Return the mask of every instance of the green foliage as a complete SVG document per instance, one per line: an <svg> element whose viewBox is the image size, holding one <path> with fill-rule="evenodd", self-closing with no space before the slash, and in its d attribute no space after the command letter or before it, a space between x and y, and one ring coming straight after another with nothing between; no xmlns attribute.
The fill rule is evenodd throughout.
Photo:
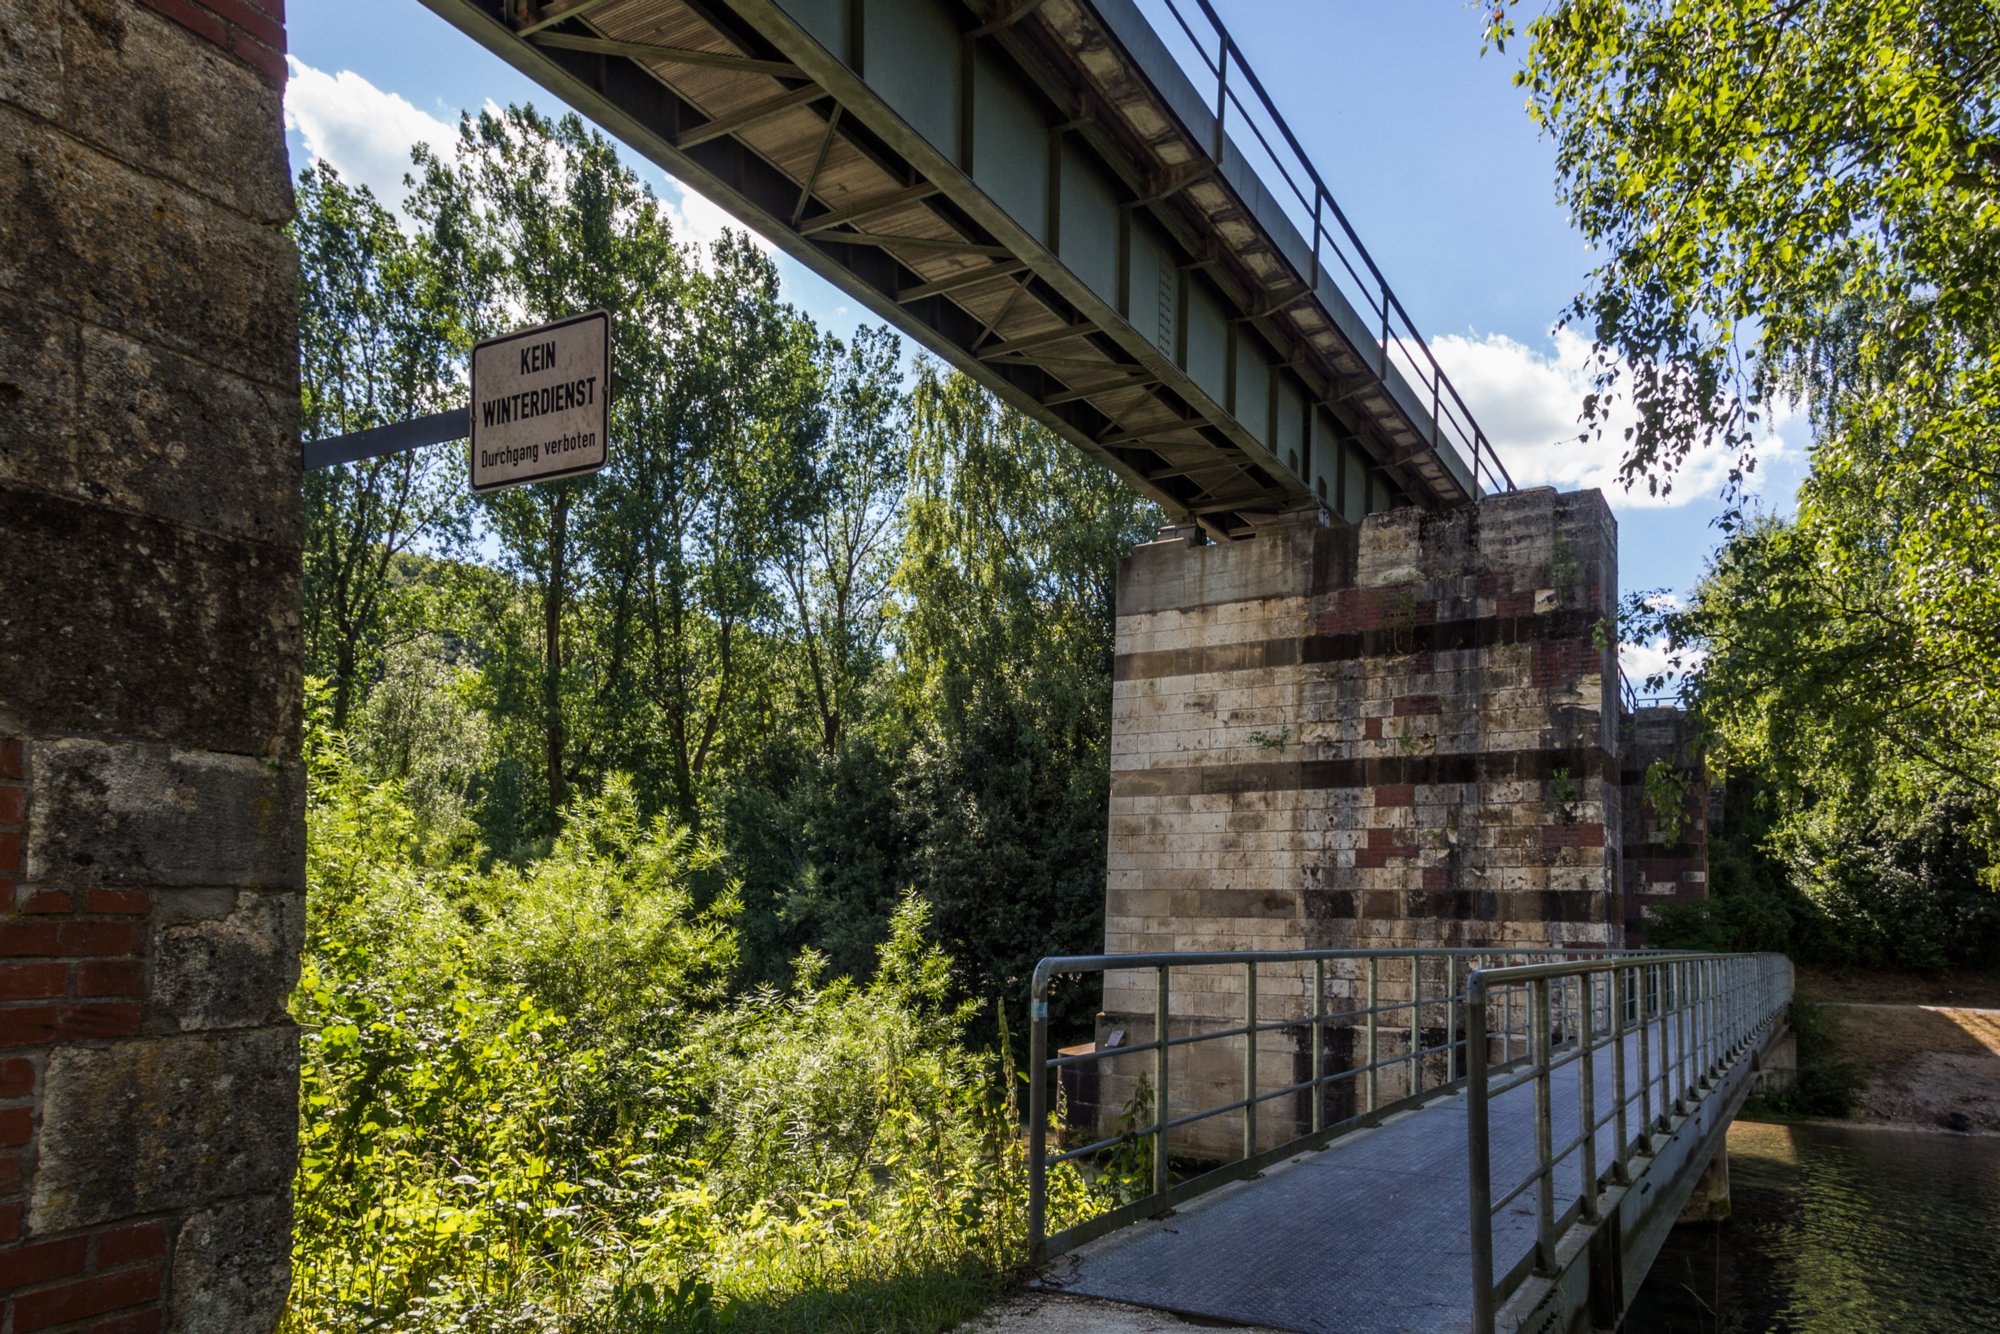
<svg viewBox="0 0 2000 1334"><path fill-rule="evenodd" d="M310 944L295 1005L305 1036L293 1330L638 1328L767 1327L757 1312L818 1294L813 1310L839 1318L848 1279L909 1274L920 1290L940 1280L961 1304L983 1296L1017 1254L1023 1195L1019 1141L989 1060L962 1043L969 1007L950 998L950 963L926 942L926 909L913 898L897 906L871 982L824 981L817 959L802 960L796 985L731 999L721 989L734 945L731 895L697 909L689 884L714 854L681 828L639 820L627 783L577 804L549 855L521 867L426 869L411 860L416 822L393 785L368 782L338 738L316 727L312 738Z"/></svg>
<svg viewBox="0 0 2000 1334"><path fill-rule="evenodd" d="M789 986L728 991L739 907L732 887L702 897L696 882L717 872L715 847L661 818L643 819L625 780L575 804L547 855L516 865L420 860L420 823L395 783L373 780L327 721L329 690L313 682L308 716L309 942L293 1009L302 1027L302 1117L290 1331L942 1329L983 1306L1022 1257L1026 1176L1011 1063L967 1044L975 1006L956 997L950 960L931 944L928 907L912 895L895 902L868 981L829 976L823 957L806 951ZM1052 1175L1052 1215L1060 1226L1107 1206L1116 1194L1065 1169Z"/></svg>
<svg viewBox="0 0 2000 1334"><path fill-rule="evenodd" d="M1754 1099L1745 1109L1751 1116L1843 1119L1853 1112L1866 1081L1866 1073L1859 1063L1839 1058L1836 1021L1824 1004L1806 997L1794 997L1789 1010L1789 1026L1795 1042L1796 1076L1792 1088L1765 1098Z"/></svg>
<svg viewBox="0 0 2000 1334"><path fill-rule="evenodd" d="M1650 763L1642 775L1643 800L1660 827L1663 842L1677 842L1688 820L1687 804L1693 785L1693 777L1685 766L1668 757L1662 757Z"/></svg>
<svg viewBox="0 0 2000 1334"><path fill-rule="evenodd" d="M1158 511L1099 466L1038 425L999 406L967 378L926 365L913 392L912 478L891 636L896 646L897 688L910 746L900 789L915 845L910 877L931 904L970 991L1019 1001L1035 960L1057 950L1087 950L1100 941L1116 559L1158 523Z"/></svg>
<svg viewBox="0 0 2000 1334"><path fill-rule="evenodd" d="M449 152L420 151L410 215L397 220L320 168L301 181L308 411L340 431L461 401L464 351L477 336L602 304L617 312L612 463L595 475L384 522L401 474L342 474L307 495L310 524L370 580L366 618L317 593L306 608L318 672L310 715L309 946L295 1009L306 1037L296 1272L288 1330L939 1329L978 1307L1019 1255L1025 1192L1006 1011L1038 956L1096 947L1100 923L1115 561L1158 517L1104 469L965 381L920 360L908 387L902 346L886 329L829 339L781 298L775 264L741 235L702 248L677 242L656 199L580 121L511 108L465 119ZM1076 1220L1106 1206L1111 1186L1066 1169L1051 1175L1051 1218ZM308 567L309 586L339 592L337 560ZM1061 998L1060 1017L1081 1023L1094 997Z"/></svg>
<svg viewBox="0 0 2000 1334"><path fill-rule="evenodd" d="M299 252L302 430L309 441L376 427L444 410L457 391L453 364L458 314L428 249L412 243L366 187L350 188L323 161L301 172L291 234ZM455 458L430 448L305 473L304 614L308 666L332 680L334 720L343 726L364 678L411 607L412 583L396 578L398 559L419 546L455 550L467 537L466 510Z"/></svg>
<svg viewBox="0 0 2000 1334"><path fill-rule="evenodd" d="M1689 608L1635 598L1627 622L1634 637L1666 637L1715 748L1768 802L1767 836L1752 850L1782 874L1788 893L1713 908L1700 930L1760 934L1804 896L1818 947L1840 960L1930 967L1991 951L2000 804L2000 588L1993 484L2000 471L2000 16L1991 0L1561 0L1532 21L1521 83L1557 151L1559 193L1602 260L1567 315L1593 329L1595 385L1583 405L1587 437L1629 405L1636 419L1623 442L1625 479L1664 492L1691 451L1714 446L1735 453L1723 548ZM1803 407L1815 442L1792 520L1746 518L1740 484L1753 465L1760 416ZM1493 41L1513 32L1508 0L1490 12Z"/></svg>

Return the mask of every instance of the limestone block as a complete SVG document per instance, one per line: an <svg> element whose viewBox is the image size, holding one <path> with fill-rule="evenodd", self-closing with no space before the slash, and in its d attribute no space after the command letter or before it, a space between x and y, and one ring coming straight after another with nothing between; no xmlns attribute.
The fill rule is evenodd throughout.
<svg viewBox="0 0 2000 1334"><path fill-rule="evenodd" d="M10 0L0 32L0 102L12 103L53 121L58 115L63 97L62 33L64 4L59 0Z"/></svg>
<svg viewBox="0 0 2000 1334"><path fill-rule="evenodd" d="M101 1047L55 1047L46 1066L29 1221L31 1233L57 1232L133 1215L171 1211L237 1195L282 1192L289 1184L295 1159L297 1054L296 1030L278 1027L218 1034L150 1038Z"/></svg>
<svg viewBox="0 0 2000 1334"><path fill-rule="evenodd" d="M153 983L150 1008L156 1018L182 1031L258 1026L283 1020L286 1001L297 978L304 934L304 897L300 893L241 891L227 915L174 921L165 912L156 916L151 953Z"/></svg>
<svg viewBox="0 0 2000 1334"><path fill-rule="evenodd" d="M301 693L298 678L301 636L297 550L194 533L163 522L0 484L0 530L8 536L8 559L26 568L61 572L59 576L11 581L0 615L0 701L33 730L119 734L245 754L278 755L296 751Z"/></svg>
<svg viewBox="0 0 2000 1334"><path fill-rule="evenodd" d="M263 386L102 330L85 329L82 340L79 428L64 491L97 501L158 516L213 533L271 543L292 542L302 526L298 395L294 389Z"/></svg>
<svg viewBox="0 0 2000 1334"><path fill-rule="evenodd" d="M66 444L75 428L77 339L76 321L0 290L0 479L44 486L50 459L64 456ZM0 37L0 62L7 48L4 37Z"/></svg>
<svg viewBox="0 0 2000 1334"><path fill-rule="evenodd" d="M292 216L292 192L283 136L281 94L251 68L143 7L98 2L76 5L63 33L65 125L71 132L139 166L212 198L252 219L277 225Z"/></svg>
<svg viewBox="0 0 2000 1334"><path fill-rule="evenodd" d="M40 292L51 306L284 390L296 385L296 258L290 242L275 225L259 225L159 178L127 166L5 106L0 110L0 254L0 288Z"/></svg>
<svg viewBox="0 0 2000 1334"><path fill-rule="evenodd" d="M290 1263L291 1201L289 1190L277 1194L232 1201L190 1216L179 1229L175 1247L169 1331L197 1334L225 1330L259 1330L272 1328L283 1309L291 1281Z"/></svg>
<svg viewBox="0 0 2000 1334"><path fill-rule="evenodd" d="M167 886L303 887L303 768L297 761L277 762L162 746L120 745L85 739L56 739L36 744L31 758L35 800L31 813L29 879L56 884L134 883Z"/></svg>

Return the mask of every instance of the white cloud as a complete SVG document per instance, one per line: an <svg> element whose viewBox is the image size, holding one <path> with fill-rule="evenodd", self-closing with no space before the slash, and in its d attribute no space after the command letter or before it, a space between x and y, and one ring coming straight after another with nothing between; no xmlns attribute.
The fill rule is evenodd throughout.
<svg viewBox="0 0 2000 1334"><path fill-rule="evenodd" d="M678 199L668 197L663 201L673 223L678 240L699 242L705 250L719 239L724 228L746 233L757 248L767 254L772 254L774 249L770 242L692 188L668 175L666 179L671 191L678 192Z"/></svg>
<svg viewBox="0 0 2000 1334"><path fill-rule="evenodd" d="M399 210L409 194L403 178L411 171L411 150L420 142L448 158L458 140L456 124L421 110L399 94L381 89L355 71L326 72L289 57L290 76L285 95L285 126L298 132L308 154L333 166L349 184L368 186L385 206ZM725 227L749 233L754 245L771 254L772 244L695 191L661 172L656 178L667 185L661 200L680 240L712 246ZM501 108L489 100L484 109L498 115Z"/></svg>
<svg viewBox="0 0 2000 1334"><path fill-rule="evenodd" d="M1656 675L1665 675L1665 680L1657 692L1672 696L1678 692L1682 671L1696 667L1705 657L1705 652L1698 649L1685 650L1679 655L1681 670L1670 670L1670 656L1667 638L1659 637L1641 644L1621 643L1619 647L1619 662L1631 687L1643 697L1649 695L1649 681Z"/></svg>
<svg viewBox="0 0 2000 1334"><path fill-rule="evenodd" d="M1696 450L1676 473L1669 494L1652 496L1643 482L1627 490L1618 476L1624 429L1635 421L1628 404L1616 404L1601 439L1579 440L1582 400L1590 391L1589 342L1565 327L1554 332L1552 351L1541 352L1504 335L1440 335L1430 345L1518 485L1551 485L1565 489L1600 487L1614 508L1674 508L1713 500L1725 482L1733 459L1717 449ZM1760 471L1751 473L1749 490L1757 491L1763 466L1794 451L1798 443L1785 438L1785 427L1802 422L1797 412L1787 411L1767 419L1759 449Z"/></svg>
<svg viewBox="0 0 2000 1334"><path fill-rule="evenodd" d="M290 75L285 94L286 129L297 130L309 155L330 164L350 184L367 185L384 205L399 210L409 192L403 180L411 170L411 149L421 141L441 153L448 153L458 134L453 124L422 111L400 95L381 89L350 69L330 74L288 57Z"/></svg>

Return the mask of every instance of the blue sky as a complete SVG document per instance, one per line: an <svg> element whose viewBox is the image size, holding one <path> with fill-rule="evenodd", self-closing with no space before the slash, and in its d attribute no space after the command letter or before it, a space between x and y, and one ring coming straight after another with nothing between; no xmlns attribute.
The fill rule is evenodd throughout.
<svg viewBox="0 0 2000 1334"><path fill-rule="evenodd" d="M1662 588L1684 593L1699 576L1718 535L1712 527L1724 460L1705 458L1679 480L1667 504L1615 484L1616 442L1592 449L1574 441L1587 337L1552 327L1591 267L1591 256L1554 197L1552 146L1536 132L1510 79L1517 55L1481 54L1481 9L1462 0L1213 0L1244 52L1519 482L1602 486L1620 519L1621 582L1626 590ZM413 140L444 141L461 108L553 99L411 0L293 0L288 22L294 71L287 97L288 139L295 169L317 156L393 198ZM1772 508L1787 509L1805 464L1807 428L1797 417L1777 421L1758 474ZM779 256L788 296L825 326L842 331L869 317L866 311L799 266ZM672 205L684 236L707 240L731 220L633 155L634 165ZM1627 671L1643 672L1651 653L1627 650Z"/></svg>

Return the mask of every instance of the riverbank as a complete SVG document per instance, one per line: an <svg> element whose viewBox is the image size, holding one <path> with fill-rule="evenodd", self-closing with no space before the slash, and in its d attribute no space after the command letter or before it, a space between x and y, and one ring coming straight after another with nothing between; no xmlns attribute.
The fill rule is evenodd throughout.
<svg viewBox="0 0 2000 1334"><path fill-rule="evenodd" d="M2000 979L1986 974L1949 979L1876 975L1841 978L1802 974L1798 989L1802 998L1817 1005L1825 1020L1818 1061L1855 1070L1859 1080L1850 1121L1857 1124L2000 1135Z"/></svg>

